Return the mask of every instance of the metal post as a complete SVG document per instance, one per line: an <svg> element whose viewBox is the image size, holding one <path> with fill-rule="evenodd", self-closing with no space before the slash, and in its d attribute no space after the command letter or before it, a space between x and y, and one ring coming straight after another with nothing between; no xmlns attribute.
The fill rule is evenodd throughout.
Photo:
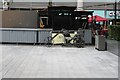
<svg viewBox="0 0 120 80"><path fill-rule="evenodd" d="M117 17L116 12L117 14L117 4L116 0L115 1L115 24L116 26L116 21Z"/></svg>
<svg viewBox="0 0 120 80"><path fill-rule="evenodd" d="M30 10L32 10L32 1L29 3L31 3L30 6Z"/></svg>
<svg viewBox="0 0 120 80"><path fill-rule="evenodd" d="M49 0L48 6L51 7L52 5L52 0Z"/></svg>
<svg viewBox="0 0 120 80"><path fill-rule="evenodd" d="M106 19L107 9L107 4L105 2L104 9L105 7L104 14L104 15Z"/></svg>
<svg viewBox="0 0 120 80"><path fill-rule="evenodd" d="M118 3L118 8L119 14L118 15L118 19L120 19L120 0Z"/></svg>

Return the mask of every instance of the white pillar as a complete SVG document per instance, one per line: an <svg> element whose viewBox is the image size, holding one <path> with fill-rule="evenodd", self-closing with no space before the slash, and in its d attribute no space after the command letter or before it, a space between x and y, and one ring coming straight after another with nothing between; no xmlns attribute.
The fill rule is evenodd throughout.
<svg viewBox="0 0 120 80"><path fill-rule="evenodd" d="M8 3L7 5L8 1L6 0L2 0L3 6L3 10L8 10Z"/></svg>
<svg viewBox="0 0 120 80"><path fill-rule="evenodd" d="M2 0L2 7L4 10L4 0Z"/></svg>
<svg viewBox="0 0 120 80"><path fill-rule="evenodd" d="M83 10L83 1L85 0L77 0L77 11Z"/></svg>

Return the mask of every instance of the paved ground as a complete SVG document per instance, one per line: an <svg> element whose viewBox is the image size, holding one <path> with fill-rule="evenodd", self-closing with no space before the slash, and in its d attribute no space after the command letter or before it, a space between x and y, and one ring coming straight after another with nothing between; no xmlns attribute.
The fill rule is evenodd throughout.
<svg viewBox="0 0 120 80"><path fill-rule="evenodd" d="M107 46L108 51L120 57L120 52L119 54L120 46L120 41L112 40L107 40L107 44L108 48Z"/></svg>
<svg viewBox="0 0 120 80"><path fill-rule="evenodd" d="M84 48L70 48L58 46L48 47L42 46L36 45L38 46L28 45L3 45L2 48L2 71L2 77L5 78L117 78L118 76L118 57L115 55L107 51L98 51L94 49L94 46L88 46Z"/></svg>

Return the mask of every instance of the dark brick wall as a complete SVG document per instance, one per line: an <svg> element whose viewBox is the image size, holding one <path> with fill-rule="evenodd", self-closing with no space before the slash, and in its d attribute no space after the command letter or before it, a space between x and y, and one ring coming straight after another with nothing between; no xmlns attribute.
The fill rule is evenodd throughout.
<svg viewBox="0 0 120 80"><path fill-rule="evenodd" d="M35 11L2 11L2 27L5 28L36 28L38 25L38 13Z"/></svg>

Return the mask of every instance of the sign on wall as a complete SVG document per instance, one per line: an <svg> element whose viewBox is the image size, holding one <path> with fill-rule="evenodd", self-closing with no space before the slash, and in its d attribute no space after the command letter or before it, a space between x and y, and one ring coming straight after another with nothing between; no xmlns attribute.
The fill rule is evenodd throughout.
<svg viewBox="0 0 120 80"><path fill-rule="evenodd" d="M110 11L112 12L109 12L109 16L112 17L114 17L115 16L115 12L114 11ZM120 16L120 11L117 11L116 13L116 17L117 16Z"/></svg>
<svg viewBox="0 0 120 80"><path fill-rule="evenodd" d="M94 11L93 15L97 15L102 17L107 18L114 19L115 17L115 11L113 11L107 10L105 14L105 10L88 10L90 11ZM116 16L117 14L117 20L120 16L120 11L117 11ZM105 16L106 16L107 17L105 17Z"/></svg>
<svg viewBox="0 0 120 80"><path fill-rule="evenodd" d="M115 11L107 11L106 18L110 18L114 19L115 17ZM118 11L116 12L117 20L120 16L120 11Z"/></svg>

